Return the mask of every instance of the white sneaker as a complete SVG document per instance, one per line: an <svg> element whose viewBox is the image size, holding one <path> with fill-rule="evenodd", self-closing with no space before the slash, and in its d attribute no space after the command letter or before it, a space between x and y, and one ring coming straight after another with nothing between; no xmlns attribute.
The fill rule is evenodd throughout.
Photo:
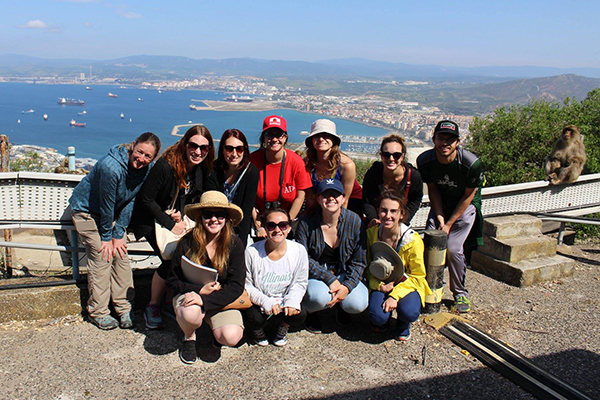
<svg viewBox="0 0 600 400"><path fill-rule="evenodd" d="M281 347L286 345L288 341L287 339L288 329L289 331L289 326L283 324L279 324L281 325L278 325L276 334L273 343L276 346Z"/></svg>
<svg viewBox="0 0 600 400"><path fill-rule="evenodd" d="M268 346L269 343L265 333L263 329L253 330L252 335L253 340L257 345L262 346Z"/></svg>

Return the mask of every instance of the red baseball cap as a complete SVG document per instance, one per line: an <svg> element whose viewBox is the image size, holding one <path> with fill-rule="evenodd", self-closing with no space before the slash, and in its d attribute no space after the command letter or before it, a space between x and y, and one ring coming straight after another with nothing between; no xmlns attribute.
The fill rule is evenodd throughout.
<svg viewBox="0 0 600 400"><path fill-rule="evenodd" d="M263 127L262 132L264 133L267 129L276 128L280 129L284 132L287 133L287 124L286 120L282 117L274 115L273 115L266 117L263 122Z"/></svg>

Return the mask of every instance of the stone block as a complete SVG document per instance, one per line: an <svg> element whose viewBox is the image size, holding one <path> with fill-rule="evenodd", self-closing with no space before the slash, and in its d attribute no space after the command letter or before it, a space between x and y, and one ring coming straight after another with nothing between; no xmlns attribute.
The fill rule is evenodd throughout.
<svg viewBox="0 0 600 400"><path fill-rule="evenodd" d="M529 236L514 238L499 239L487 236L484 236L484 245L478 249L481 252L500 260L514 263L523 260L532 258L552 256L556 254L557 240L550 237L540 235L538 236Z"/></svg>
<svg viewBox="0 0 600 400"><path fill-rule="evenodd" d="M516 263L512 263L496 259L479 251L474 251L471 260L471 265L473 269L495 279L517 287L528 286L538 283L557 279L572 276L576 262L569 258L558 255L547 257L541 257L520 261Z"/></svg>
<svg viewBox="0 0 600 400"><path fill-rule="evenodd" d="M526 215L510 215L512 216L493 217L484 219L484 224L483 231L484 235L500 239L530 236L537 236L541 234L542 225L542 221L534 216Z"/></svg>

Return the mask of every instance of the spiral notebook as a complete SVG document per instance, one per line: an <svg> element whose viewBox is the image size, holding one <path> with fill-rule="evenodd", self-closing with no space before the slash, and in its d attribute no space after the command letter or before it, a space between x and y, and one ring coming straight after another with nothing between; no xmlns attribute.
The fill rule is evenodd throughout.
<svg viewBox="0 0 600 400"><path fill-rule="evenodd" d="M212 282L216 281L218 276L218 272L216 269L198 264L192 261L184 255L183 255L181 259L181 265L184 276L187 281L191 283L202 285Z"/></svg>

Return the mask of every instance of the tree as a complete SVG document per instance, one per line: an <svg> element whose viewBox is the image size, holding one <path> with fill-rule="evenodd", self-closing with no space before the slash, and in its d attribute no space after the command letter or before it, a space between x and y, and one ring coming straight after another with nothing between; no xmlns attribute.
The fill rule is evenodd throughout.
<svg viewBox="0 0 600 400"><path fill-rule="evenodd" d="M488 186L493 186L534 181L546 179L543 168L545 159L551 151L554 141L558 138L563 127L572 124L579 126L584 139L588 161L583 173L593 173L600 172L600 89L594 89L580 104L577 100L566 98L562 103L543 100L534 100L524 105L497 108L493 114L483 117L476 117L470 127L471 137L464 145L483 161Z"/></svg>

